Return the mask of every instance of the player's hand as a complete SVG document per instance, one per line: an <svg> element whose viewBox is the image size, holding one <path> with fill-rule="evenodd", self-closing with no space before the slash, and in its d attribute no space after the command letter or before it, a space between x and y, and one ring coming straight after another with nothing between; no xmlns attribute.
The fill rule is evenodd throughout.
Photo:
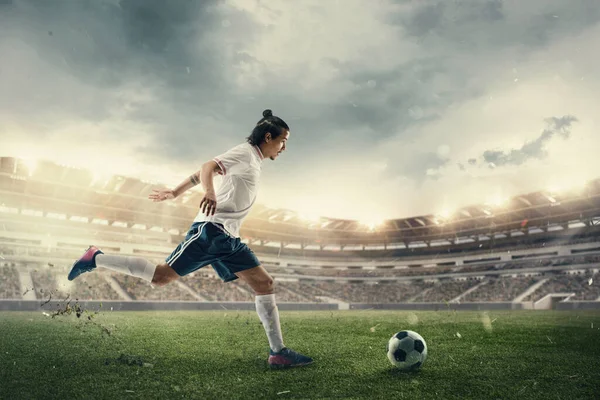
<svg viewBox="0 0 600 400"><path fill-rule="evenodd" d="M158 202L175 198L174 192L171 190L161 190L153 189L153 193L149 194L148 198L154 201L154 202Z"/></svg>
<svg viewBox="0 0 600 400"><path fill-rule="evenodd" d="M217 203L216 200L216 196L214 192L207 192L204 196L200 203L200 208L203 214L207 216L215 215Z"/></svg>

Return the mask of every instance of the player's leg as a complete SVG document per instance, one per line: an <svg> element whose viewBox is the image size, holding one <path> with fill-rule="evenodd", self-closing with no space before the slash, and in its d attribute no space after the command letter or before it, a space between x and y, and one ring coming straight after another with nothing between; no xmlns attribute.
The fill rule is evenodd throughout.
<svg viewBox="0 0 600 400"><path fill-rule="evenodd" d="M92 270L99 266L117 272L141 278L153 284L162 286L203 266L212 259L204 253L207 240L204 224L194 223L187 234L186 237L163 263L157 265L145 258L139 257L105 254L95 246L91 246L81 258L75 262L67 279L72 280L81 274Z"/></svg>
<svg viewBox="0 0 600 400"><path fill-rule="evenodd" d="M83 256L75 262L68 276L68 280L73 280L84 272L88 272L100 266L117 272L141 278L151 283L158 266L154 263L149 261L145 258L119 255L109 255L105 254L95 246L90 246Z"/></svg>
<svg viewBox="0 0 600 400"><path fill-rule="evenodd" d="M270 295L274 293L274 280L266 270L260 265L253 268L241 271L235 273L238 277L247 283L254 291L256 296Z"/></svg>
<svg viewBox="0 0 600 400"><path fill-rule="evenodd" d="M274 290L274 280L262 266L258 266L247 270L236 272L236 276L243 280L252 288L255 293L255 300L256 310L268 337L270 347L274 352L278 352L285 347L283 341L279 318L278 308L275 299Z"/></svg>
<svg viewBox="0 0 600 400"><path fill-rule="evenodd" d="M228 238L227 242L231 247L231 253L217 261L212 263L213 268L225 283L240 278L249 285L255 293L256 310L267 335L270 347L268 363L271 368L277 368L299 366L311 364L313 360L294 351L284 346L280 324L279 314L274 292L274 280L261 264L251 249L238 238Z"/></svg>
<svg viewBox="0 0 600 400"><path fill-rule="evenodd" d="M179 279L180 275L167 263L164 263L157 266L151 283L158 286L163 286L175 280Z"/></svg>
<svg viewBox="0 0 600 400"><path fill-rule="evenodd" d="M256 310L265 330L269 341L270 349L268 363L271 368L282 368L309 365L314 361L311 358L298 353L284 346L280 324L279 314L274 292L274 280L261 265L256 267L236 272L236 276L245 281L255 291L255 298Z"/></svg>

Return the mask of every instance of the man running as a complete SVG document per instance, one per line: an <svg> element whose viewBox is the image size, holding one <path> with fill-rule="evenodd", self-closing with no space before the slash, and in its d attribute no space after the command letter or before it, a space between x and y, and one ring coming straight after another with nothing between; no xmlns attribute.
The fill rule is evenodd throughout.
<svg viewBox="0 0 600 400"><path fill-rule="evenodd" d="M251 249L240 240L239 233L243 219L247 216L256 199L262 163L266 157L274 161L285 148L290 134L288 125L281 119L272 115L271 110L264 110L263 116L245 142L203 164L201 170L192 175L173 190L153 190L148 199L158 202L175 198L196 185L202 184L205 194L200 204L200 209L185 238L162 264L156 265L143 258L105 254L95 246L91 246L81 258L75 262L68 276L70 281L85 272L91 271L98 266L140 278L160 287L210 264L224 282L229 282L239 278L248 283L255 293L256 310L266 332L270 346L268 363L271 368L302 366L311 364L313 360L284 346L277 307L274 294L273 279L260 263ZM223 175L223 181L217 192L213 185L213 177L217 174Z"/></svg>

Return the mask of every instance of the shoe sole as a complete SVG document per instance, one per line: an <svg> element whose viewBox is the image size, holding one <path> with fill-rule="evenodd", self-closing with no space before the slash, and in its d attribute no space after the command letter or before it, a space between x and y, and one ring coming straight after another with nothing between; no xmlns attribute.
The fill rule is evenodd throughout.
<svg viewBox="0 0 600 400"><path fill-rule="evenodd" d="M72 264L71 270L68 275L68 281L72 281L74 280L81 275L86 272L90 272L91 271L86 271L80 272L75 276L71 278L69 278L75 267L78 263L82 262L82 258L85 256L85 252L83 256ZM97 252L92 256L92 260L94 260L96 255L101 254L105 254L100 251L100 249L96 248ZM86 249L86 253L90 250L93 246L91 246Z"/></svg>
<svg viewBox="0 0 600 400"><path fill-rule="evenodd" d="M269 368L272 369L284 369L298 367L307 366L313 364L313 361L310 362L298 364L269 364Z"/></svg>
<svg viewBox="0 0 600 400"><path fill-rule="evenodd" d="M81 275L86 272L89 272L87 271L80 272L80 270L76 271L78 272L76 276L70 277L70 276L73 271L73 270L75 267L75 265L74 264L69 274L68 279L69 281L73 281L74 280Z"/></svg>

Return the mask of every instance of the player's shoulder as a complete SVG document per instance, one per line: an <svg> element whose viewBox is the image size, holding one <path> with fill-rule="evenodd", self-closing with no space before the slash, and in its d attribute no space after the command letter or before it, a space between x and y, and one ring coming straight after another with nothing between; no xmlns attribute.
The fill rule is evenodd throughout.
<svg viewBox="0 0 600 400"><path fill-rule="evenodd" d="M250 163L252 162L252 154L253 148L251 144L247 143L241 143L230 148L219 158L236 160L237 162Z"/></svg>
<svg viewBox="0 0 600 400"><path fill-rule="evenodd" d="M242 153L242 152L250 154L252 150L252 146L250 143L246 142L236 145L230 149L230 151L234 151Z"/></svg>

